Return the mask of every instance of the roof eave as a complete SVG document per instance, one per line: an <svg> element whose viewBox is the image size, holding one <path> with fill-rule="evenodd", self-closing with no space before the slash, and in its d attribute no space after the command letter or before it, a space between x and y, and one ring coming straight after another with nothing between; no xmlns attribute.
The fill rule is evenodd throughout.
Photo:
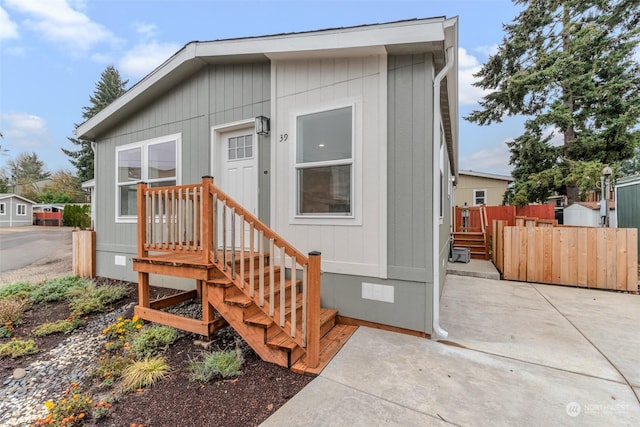
<svg viewBox="0 0 640 427"><path fill-rule="evenodd" d="M76 128L76 136L80 139L93 140L106 131L115 123L129 116L155 96L171 87L177 79L185 78L211 63L235 61L267 59L290 54L311 55L329 52L347 54L356 50L370 48L378 46L392 53L422 49L433 45L433 43L445 41L447 29L451 31L453 21L457 43L457 18L447 19L440 17L380 24L298 33L205 42L191 42L184 47L137 83L124 94L93 117ZM457 149L450 147L455 156L452 166L457 163ZM457 130L454 141L457 148ZM455 76L457 86L457 68Z"/></svg>

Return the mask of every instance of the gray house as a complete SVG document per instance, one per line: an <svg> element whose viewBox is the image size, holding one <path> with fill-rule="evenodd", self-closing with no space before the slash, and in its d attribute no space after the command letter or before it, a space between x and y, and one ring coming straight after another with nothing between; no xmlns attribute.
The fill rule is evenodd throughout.
<svg viewBox="0 0 640 427"><path fill-rule="evenodd" d="M635 175L618 179L615 186L615 211L617 218L617 226L621 228L634 228L638 229L640 234L640 175ZM638 249L638 253L640 258L640 240L639 238Z"/></svg>
<svg viewBox="0 0 640 427"><path fill-rule="evenodd" d="M342 321L398 328L428 336L432 334L447 335L438 325L440 291L444 282L449 247L452 177L457 174L458 144L457 18L437 17L354 27L187 44L100 113L78 127L77 137L95 141L95 229L97 233L97 275L133 281L138 280L131 263L136 254L137 229L136 184L144 182L154 187L198 183L204 175L213 176L217 185L303 253L322 252L322 306L338 309ZM194 285L176 278L151 274L151 284L183 288Z"/></svg>
<svg viewBox="0 0 640 427"><path fill-rule="evenodd" d="M33 206L35 202L13 193L0 193L0 227L10 227L27 226L33 224Z"/></svg>

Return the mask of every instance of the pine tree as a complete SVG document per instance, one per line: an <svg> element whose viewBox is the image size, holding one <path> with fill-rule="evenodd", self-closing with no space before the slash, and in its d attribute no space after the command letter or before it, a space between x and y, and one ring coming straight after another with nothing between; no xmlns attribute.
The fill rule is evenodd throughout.
<svg viewBox="0 0 640 427"><path fill-rule="evenodd" d="M125 88L128 80L122 81L118 70L113 66L109 65L101 74L100 81L96 84L96 88L93 95L89 98L91 106L86 106L82 108L82 116L84 120L89 120L116 99L127 91ZM77 169L77 175L81 182L89 180L94 177L94 155L90 141L68 137L68 140L80 148L76 151L61 149L69 158L70 163Z"/></svg>
<svg viewBox="0 0 640 427"><path fill-rule="evenodd" d="M480 103L482 108L471 113L466 119L482 125L500 122L504 116L523 115L527 117L523 134L509 143L514 180L514 201L519 204L544 200L555 191L567 195L570 202L578 200L581 191L585 191L593 180L580 174L591 173L606 164L614 165L633 156L635 147L640 146L640 65L632 58L640 38L640 0L513 0L524 8L512 23L504 26L505 36L496 54L492 55L477 74L476 86L490 90ZM560 146L551 143L554 131L564 137Z"/></svg>

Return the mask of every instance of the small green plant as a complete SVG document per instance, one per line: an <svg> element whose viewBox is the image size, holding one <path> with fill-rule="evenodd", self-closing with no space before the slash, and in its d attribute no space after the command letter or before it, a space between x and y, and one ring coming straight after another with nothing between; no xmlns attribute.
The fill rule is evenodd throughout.
<svg viewBox="0 0 640 427"><path fill-rule="evenodd" d="M170 371L170 368L166 361L163 357L156 357L152 358L146 359L140 361L136 361L132 364L124 369L122 376L122 386L124 390L133 390L152 385L166 377Z"/></svg>
<svg viewBox="0 0 640 427"><path fill-rule="evenodd" d="M215 377L229 378L238 376L242 374L240 369L244 361L242 350L238 347L232 351L217 351L207 354L202 360L194 362L189 365L189 369L192 373L191 377L193 381L208 382Z"/></svg>
<svg viewBox="0 0 640 427"><path fill-rule="evenodd" d="M85 324L82 318L76 316L72 316L65 319L54 322L45 323L39 326L32 331L33 335L38 336L44 336L59 333L69 334Z"/></svg>
<svg viewBox="0 0 640 427"><path fill-rule="evenodd" d="M92 371L92 377L102 380L104 386L110 386L115 381L121 377L124 370L134 362L131 358L120 355L106 355L99 358L96 368Z"/></svg>
<svg viewBox="0 0 640 427"><path fill-rule="evenodd" d="M15 296L0 299L0 324L6 325L7 323L11 323L13 325L17 325L21 323L22 317L25 311L29 308L29 304L27 300L21 297Z"/></svg>
<svg viewBox="0 0 640 427"><path fill-rule="evenodd" d="M86 314L105 311L107 305L120 299L127 295L127 289L122 285L114 285L96 286L93 282L89 282L85 285L77 286L68 290L67 295L71 298L70 307L74 315Z"/></svg>
<svg viewBox="0 0 640 427"><path fill-rule="evenodd" d="M13 322L7 322L2 326L0 328L0 338L10 338L13 334L14 331Z"/></svg>
<svg viewBox="0 0 640 427"><path fill-rule="evenodd" d="M106 400L102 400L94 404L94 406L92 414L92 418L97 420L106 417L110 413L112 406L111 399Z"/></svg>
<svg viewBox="0 0 640 427"><path fill-rule="evenodd" d="M132 343L132 348L138 359L153 357L164 351L177 339L178 335L177 330L171 327L155 325L140 330L139 334L134 337Z"/></svg>
<svg viewBox="0 0 640 427"><path fill-rule="evenodd" d="M118 317L117 321L113 324L103 329L102 333L107 336L107 338L111 340L118 339L122 340L127 338L131 334L141 329L144 323L136 314L130 319L126 319L122 317Z"/></svg>
<svg viewBox="0 0 640 427"><path fill-rule="evenodd" d="M23 356L37 353L39 350L33 340L29 340L25 341L20 339L12 338L10 341L4 344L0 344L0 357L4 356L8 356L15 359L16 358Z"/></svg>
<svg viewBox="0 0 640 427"><path fill-rule="evenodd" d="M68 276L61 278L48 280L41 285L36 287L31 291L30 296L31 301L35 303L40 303L62 301L67 299L70 290L76 287L85 287L89 284L89 280L77 277L78 276Z"/></svg>
<svg viewBox="0 0 640 427"><path fill-rule="evenodd" d="M23 282L15 282L11 284L3 286L0 290L0 299L12 297L18 297L23 299L27 299L29 297L31 292L34 287L32 283L21 281Z"/></svg>
<svg viewBox="0 0 640 427"><path fill-rule="evenodd" d="M33 425L36 426L65 426L69 427L82 424L87 416L91 413L92 405L92 399L88 394L81 392L78 383L72 382L70 387L64 393L64 397L57 402L49 400L43 403L49 412L46 417L37 419Z"/></svg>

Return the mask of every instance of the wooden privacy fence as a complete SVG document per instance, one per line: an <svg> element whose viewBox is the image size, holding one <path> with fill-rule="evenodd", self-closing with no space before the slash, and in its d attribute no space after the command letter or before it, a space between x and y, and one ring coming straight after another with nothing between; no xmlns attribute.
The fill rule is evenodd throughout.
<svg viewBox="0 0 640 427"><path fill-rule="evenodd" d="M96 277L96 235L95 231L89 230L75 230L72 234L72 270L74 275L85 278L92 278Z"/></svg>
<svg viewBox="0 0 640 427"><path fill-rule="evenodd" d="M507 226L501 221L493 221L493 261L505 280L511 280L635 292L638 292L638 248L637 244L638 229L583 227L535 227Z"/></svg>

